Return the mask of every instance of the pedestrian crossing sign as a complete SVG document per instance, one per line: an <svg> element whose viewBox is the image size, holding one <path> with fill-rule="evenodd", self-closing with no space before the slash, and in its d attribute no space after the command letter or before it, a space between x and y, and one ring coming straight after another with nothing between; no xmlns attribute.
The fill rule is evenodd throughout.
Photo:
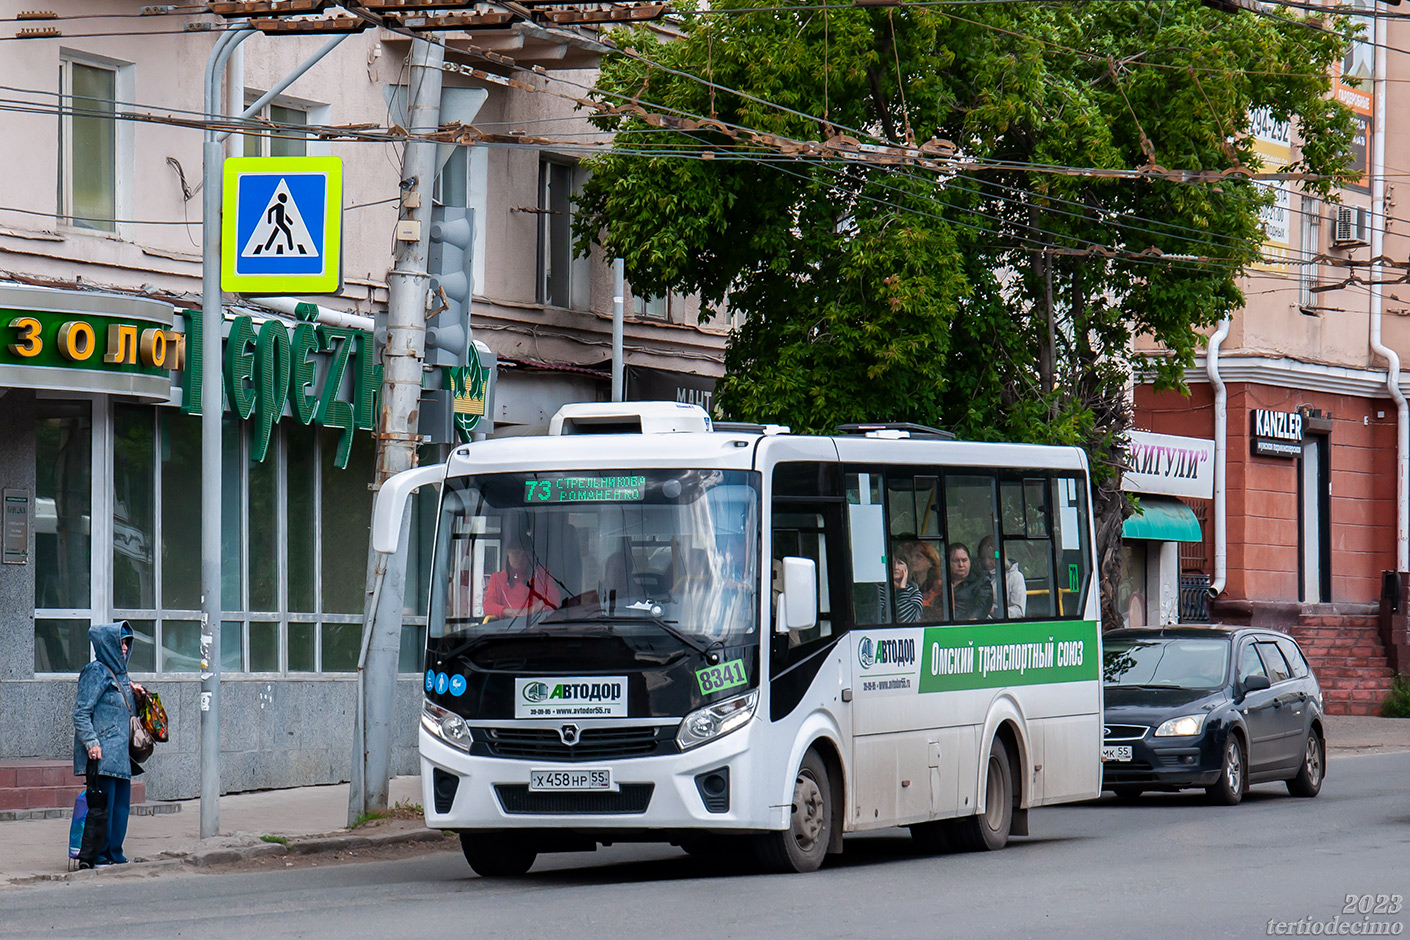
<svg viewBox="0 0 1410 940"><path fill-rule="evenodd" d="M240 157L225 160L221 250L221 288L226 291L254 294L309 294L336 293L341 287L341 244L342 160L337 157Z"/></svg>

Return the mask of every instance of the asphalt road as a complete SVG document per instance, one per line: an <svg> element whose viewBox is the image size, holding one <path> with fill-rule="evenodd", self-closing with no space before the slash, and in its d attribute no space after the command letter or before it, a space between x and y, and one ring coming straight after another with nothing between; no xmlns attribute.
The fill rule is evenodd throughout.
<svg viewBox="0 0 1410 940"><path fill-rule="evenodd" d="M1406 935L1410 923L1410 753L1333 757L1321 796L1311 801L1290 798L1281 785L1257 786L1237 808L1209 807L1198 793L1147 797L1132 807L1111 801L1035 811L1030 836L997 853L920 856L900 829L849 839L846 853L812 876L757 875L701 862L667 846L616 846L589 854L546 856L522 880L488 881L475 877L458 853L440 852L409 859L249 873L166 874L47 884L0 892L0 937L206 937L549 938L553 940L766 937L910 938L959 937L1262 937L1289 922L1288 935L1324 933Z"/></svg>

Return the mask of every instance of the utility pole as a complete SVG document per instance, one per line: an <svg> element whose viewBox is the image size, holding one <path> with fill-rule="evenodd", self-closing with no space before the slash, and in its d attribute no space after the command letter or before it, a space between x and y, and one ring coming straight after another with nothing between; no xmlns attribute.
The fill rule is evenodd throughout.
<svg viewBox="0 0 1410 940"><path fill-rule="evenodd" d="M429 279L427 267L433 187L437 166L437 143L412 139L405 144L401 184L401 201L386 321L380 413L377 418L377 487L394 474L416 466L419 437L417 432L425 350L427 301ZM407 510L396 555L382 555L369 547L367 599L365 603L363 641L358 676L359 703L349 802L349 823L364 813L387 809L395 690L405 589L406 549L411 518ZM438 43L417 39L411 44L407 99L409 132L414 136L438 131L444 49Z"/></svg>

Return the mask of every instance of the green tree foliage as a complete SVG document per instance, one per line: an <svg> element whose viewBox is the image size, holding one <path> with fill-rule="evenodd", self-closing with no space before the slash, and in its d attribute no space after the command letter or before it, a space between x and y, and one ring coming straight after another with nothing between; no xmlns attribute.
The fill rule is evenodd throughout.
<svg viewBox="0 0 1410 940"><path fill-rule="evenodd" d="M921 7L826 7L780 12L778 0L712 0L710 11L686 13L680 37L665 41L647 30L616 34L626 52L605 60L596 98L618 109L593 119L617 134L612 151L593 161L576 220L580 251L596 240L626 261L629 280L639 293L698 292L710 311L726 304L745 321L731 339L717 401L728 416L822 432L848 420L906 420L946 427L969 439L1016 439L1085 445L1096 468L1104 581L1111 581L1124 502L1117 490L1121 434L1130 425L1124 390L1134 370L1151 371L1159 387L1178 387L1210 327L1243 304L1237 276L1261 255L1260 209L1272 200L1271 190L1237 172L1215 179L1217 171L1260 167L1246 131L1255 108L1295 123L1303 143L1295 171L1316 177L1302 185L1325 194L1350 176L1351 115L1328 95L1330 70L1345 50L1344 24L1222 11L1195 2L1037 2ZM955 167L883 162L862 148L858 159L819 159L740 132L740 128L806 142L848 136L863 144L954 146ZM700 129L665 129L632 107L694 119ZM1143 335L1165 351L1153 359L1136 352ZM1165 170L1210 173L1199 180L1173 178ZM1147 171L1138 177L1101 175L1092 170Z"/></svg>

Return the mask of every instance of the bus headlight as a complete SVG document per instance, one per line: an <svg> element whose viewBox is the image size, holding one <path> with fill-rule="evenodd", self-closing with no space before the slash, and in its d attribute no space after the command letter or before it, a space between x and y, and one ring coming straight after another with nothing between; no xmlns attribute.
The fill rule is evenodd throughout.
<svg viewBox="0 0 1410 940"><path fill-rule="evenodd" d="M428 732L454 747L469 752L472 741L471 731L462 717L444 708L429 701L423 703L422 725Z"/></svg>
<svg viewBox="0 0 1410 940"><path fill-rule="evenodd" d="M742 695L706 706L687 715L680 725L676 739L679 747L683 751L734 731L748 723L754 716L758 700L758 691L754 690Z"/></svg>
<svg viewBox="0 0 1410 940"><path fill-rule="evenodd" d="M1203 728L1206 716L1206 712L1194 715L1185 716L1165 721L1155 730L1154 735L1158 737L1171 736L1190 736L1199 734Z"/></svg>

